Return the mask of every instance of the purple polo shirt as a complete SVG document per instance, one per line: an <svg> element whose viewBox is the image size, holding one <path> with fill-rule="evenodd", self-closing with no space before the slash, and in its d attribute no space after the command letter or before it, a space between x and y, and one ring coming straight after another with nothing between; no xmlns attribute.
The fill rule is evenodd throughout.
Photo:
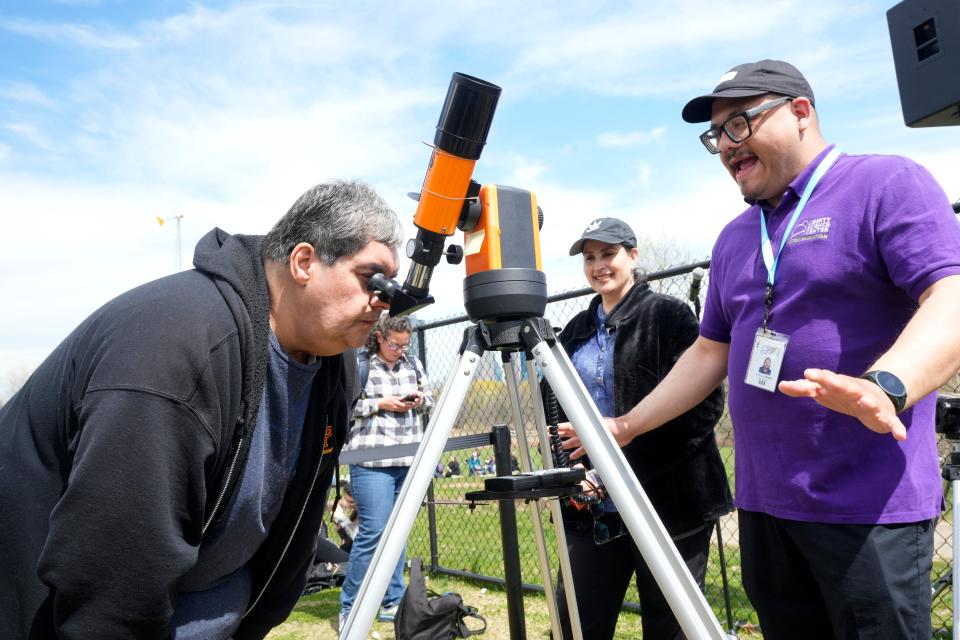
<svg viewBox="0 0 960 640"><path fill-rule="evenodd" d="M871 431L854 418L824 408L811 399L797 399L744 384L746 369L756 331L762 324L763 296L767 273L760 251L759 207L755 204L729 223L720 234L713 250L708 292L700 332L705 338L730 344L728 367L729 405L736 445L736 503L739 508L802 521L863 524L909 522L938 517L943 502L934 428L935 394L930 394L900 416L909 433L905 443ZM938 279L960 273L960 226L941 187L924 168L903 157L843 154L821 179L795 226L779 260L769 328L790 336L779 380L801 379L805 368L822 368L858 377L890 347L917 309L919 296ZM824 150L788 187L779 206L768 214L768 229L774 251L779 247L787 223L811 174L831 148Z"/></svg>

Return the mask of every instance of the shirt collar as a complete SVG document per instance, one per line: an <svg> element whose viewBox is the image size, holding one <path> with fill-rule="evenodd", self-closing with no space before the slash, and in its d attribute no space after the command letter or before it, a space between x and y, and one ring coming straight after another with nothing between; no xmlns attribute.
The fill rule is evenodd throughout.
<svg viewBox="0 0 960 640"><path fill-rule="evenodd" d="M792 200L798 200L817 167L836 145L830 144L823 150L788 184L781 200L781 204L788 194L792 194ZM743 198L748 205L759 205L759 201L755 199ZM769 211L767 208L763 210Z"/></svg>

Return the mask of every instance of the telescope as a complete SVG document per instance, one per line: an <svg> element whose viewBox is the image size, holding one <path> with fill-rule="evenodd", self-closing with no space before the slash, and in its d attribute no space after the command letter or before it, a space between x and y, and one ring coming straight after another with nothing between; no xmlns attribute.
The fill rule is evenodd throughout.
<svg viewBox="0 0 960 640"><path fill-rule="evenodd" d="M418 234L406 244L406 255L412 262L403 286L379 273L372 277L368 286L385 302L391 303L390 316L409 314L434 302L429 292L429 286L433 271L444 255L451 264L462 262L463 250L459 245L444 249L447 237L454 234L462 223L479 219L480 185L471 179L474 167L485 145L501 90L499 86L462 73L453 73L437 126L432 152L421 191L416 197L418 204L414 219Z"/></svg>

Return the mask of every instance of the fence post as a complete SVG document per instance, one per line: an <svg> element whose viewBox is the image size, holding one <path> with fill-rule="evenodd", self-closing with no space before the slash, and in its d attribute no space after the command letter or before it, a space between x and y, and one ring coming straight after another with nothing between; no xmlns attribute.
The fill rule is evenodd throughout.
<svg viewBox="0 0 960 640"><path fill-rule="evenodd" d="M431 481L428 487L427 496L428 527L430 551L430 570L433 574L438 571L439 567L437 524L435 501L434 482ZM417 337L417 344L418 358L424 369L425 376L428 370L426 356L426 333L421 323L416 327ZM429 417L425 417L423 421L429 420ZM426 427L426 423L422 426Z"/></svg>
<svg viewBox="0 0 960 640"><path fill-rule="evenodd" d="M517 528L516 507L514 500L499 500L499 507L505 578L507 594L508 615L511 640L522 640L526 638L525 621L523 606L523 589ZM497 476L508 476L512 474L510 451L511 447L510 429L505 425L500 424L493 426L493 444Z"/></svg>

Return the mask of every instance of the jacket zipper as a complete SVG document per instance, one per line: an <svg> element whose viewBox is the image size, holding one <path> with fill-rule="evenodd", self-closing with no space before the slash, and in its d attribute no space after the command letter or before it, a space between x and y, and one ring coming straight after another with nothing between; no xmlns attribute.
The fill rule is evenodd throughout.
<svg viewBox="0 0 960 640"><path fill-rule="evenodd" d="M300 511L292 528L289 536L275 564L256 597L251 603L243 615L241 619L245 618L255 607L265 592L286 554L299 527L301 521L311 497L318 476L324 460L322 451L320 457L315 467L313 475L307 492L301 505Z"/></svg>
<svg viewBox="0 0 960 640"><path fill-rule="evenodd" d="M243 430L245 422L244 417L239 417L237 424L241 430L241 434L236 448L219 495L210 514L201 531L201 538L203 538L216 517L229 488L231 483L233 474L235 470L243 445Z"/></svg>

